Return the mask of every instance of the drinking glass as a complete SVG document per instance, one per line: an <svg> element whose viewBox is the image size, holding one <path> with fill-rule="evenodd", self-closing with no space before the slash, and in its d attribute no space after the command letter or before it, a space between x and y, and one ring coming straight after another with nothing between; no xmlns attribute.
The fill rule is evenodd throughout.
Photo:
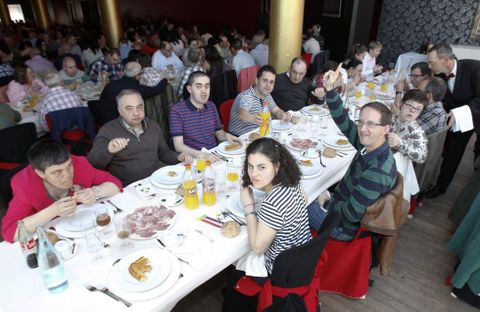
<svg viewBox="0 0 480 312"><path fill-rule="evenodd" d="M215 171L216 190L217 194L221 194L225 192L226 190L226 186L227 182L226 177L226 170L223 168L216 168Z"/></svg>
<svg viewBox="0 0 480 312"><path fill-rule="evenodd" d="M101 240L99 239L97 230L95 224L95 220L93 218L82 224L82 231L83 237L85 241L87 251L95 256L91 260L92 264L100 264L104 263L106 259L102 254L101 251L103 247Z"/></svg>
<svg viewBox="0 0 480 312"><path fill-rule="evenodd" d="M227 172L228 190L231 191L236 191L237 189L239 177L239 167L235 166L233 163L229 163L227 167Z"/></svg>
<svg viewBox="0 0 480 312"><path fill-rule="evenodd" d="M314 134L318 131L319 125L319 117L317 116L313 116L309 118L309 131L312 133L310 134Z"/></svg>
<svg viewBox="0 0 480 312"><path fill-rule="evenodd" d="M205 170L206 164L206 159L197 159L196 162L196 167L198 171L203 172L204 168Z"/></svg>
<svg viewBox="0 0 480 312"><path fill-rule="evenodd" d="M367 85L370 90L373 90L375 86L375 85L373 81L369 81Z"/></svg>
<svg viewBox="0 0 480 312"><path fill-rule="evenodd" d="M134 246L128 239L131 234L132 231L131 226L127 220L126 219L127 214L123 212L119 213L117 213L114 218L114 223L116 230L117 237L122 240L122 244L120 245L120 249L124 249L133 248Z"/></svg>
<svg viewBox="0 0 480 312"><path fill-rule="evenodd" d="M355 90L354 94L355 98L359 99L360 98L362 97L362 93L361 90Z"/></svg>
<svg viewBox="0 0 480 312"><path fill-rule="evenodd" d="M96 224L100 227L99 232L100 237L104 239L111 237L113 233L114 232L110 229L111 219L108 208L106 205L100 205L95 207L95 210Z"/></svg>

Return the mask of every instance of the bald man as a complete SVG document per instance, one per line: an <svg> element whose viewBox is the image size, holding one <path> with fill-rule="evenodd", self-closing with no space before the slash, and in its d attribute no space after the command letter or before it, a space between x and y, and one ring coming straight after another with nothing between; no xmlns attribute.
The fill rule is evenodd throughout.
<svg viewBox="0 0 480 312"><path fill-rule="evenodd" d="M75 59L71 57L67 56L68 57L64 57L63 62L62 69L59 73L64 82L64 86L70 86L73 84L74 86L87 81L91 78L83 71L78 69Z"/></svg>
<svg viewBox="0 0 480 312"><path fill-rule="evenodd" d="M112 81L105 87L100 97L100 100L105 101L113 102L116 100L116 96L124 89L131 89L139 91L143 99L145 99L156 95L162 93L165 89L167 83L166 79L161 80L157 85L152 87L148 86L141 85L139 82L140 76L142 69L141 65L137 62L128 62L123 69L124 75L121 79Z"/></svg>

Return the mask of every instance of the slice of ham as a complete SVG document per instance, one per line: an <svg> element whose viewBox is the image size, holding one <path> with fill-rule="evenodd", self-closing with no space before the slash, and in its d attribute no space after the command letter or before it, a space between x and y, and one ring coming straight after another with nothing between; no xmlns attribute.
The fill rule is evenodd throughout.
<svg viewBox="0 0 480 312"><path fill-rule="evenodd" d="M172 220L175 215L174 211L169 209L162 205L160 206L151 206L143 207L135 209L132 213L128 214L126 218L132 229L132 233L141 236L139 237L147 238L153 236L158 231L166 230L170 225Z"/></svg>

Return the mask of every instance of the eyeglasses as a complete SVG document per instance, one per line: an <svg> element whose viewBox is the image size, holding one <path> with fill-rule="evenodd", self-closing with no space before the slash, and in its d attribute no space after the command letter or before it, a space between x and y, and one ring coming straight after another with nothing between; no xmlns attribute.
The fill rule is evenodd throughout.
<svg viewBox="0 0 480 312"><path fill-rule="evenodd" d="M418 108L407 102L404 104L407 108L407 109L411 111L412 112L416 113L420 113L423 109L424 108Z"/></svg>
<svg viewBox="0 0 480 312"><path fill-rule="evenodd" d="M384 126L384 124L380 123L376 123L372 121L363 121L359 120L355 122L358 127L360 128L364 126L364 125L369 129L371 129L378 126Z"/></svg>
<svg viewBox="0 0 480 312"><path fill-rule="evenodd" d="M419 74L409 74L410 79L411 78L415 78L422 77L425 75Z"/></svg>

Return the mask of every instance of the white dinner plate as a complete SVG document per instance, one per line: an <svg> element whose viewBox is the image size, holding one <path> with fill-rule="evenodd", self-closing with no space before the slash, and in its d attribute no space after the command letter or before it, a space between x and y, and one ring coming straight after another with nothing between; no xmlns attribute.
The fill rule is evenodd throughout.
<svg viewBox="0 0 480 312"><path fill-rule="evenodd" d="M319 160L319 158L311 159L302 157L298 159L301 160L309 160L312 162L313 166L309 166L301 165L301 163L299 162L297 162L304 178L308 178L308 177L317 175L320 172L321 168Z"/></svg>
<svg viewBox="0 0 480 312"><path fill-rule="evenodd" d="M228 198L227 203L227 209L232 213L243 220L244 222L245 218L245 212L240 199L240 193L236 193L234 194ZM255 204L255 208L257 211L260 207L266 194L265 192L253 188L253 192Z"/></svg>
<svg viewBox="0 0 480 312"><path fill-rule="evenodd" d="M328 136L330 137L325 137L323 140L323 144L326 146L341 150L349 150L353 149L353 147L350 143L344 144L338 144L337 141L340 140L349 140L344 136Z"/></svg>
<svg viewBox="0 0 480 312"><path fill-rule="evenodd" d="M245 146L242 144L240 148L236 149L237 150L229 151L225 150L225 146L229 145L232 143L225 141L224 141L217 146L216 151L223 155L230 156L235 156L245 154Z"/></svg>
<svg viewBox="0 0 480 312"><path fill-rule="evenodd" d="M293 124L289 122L284 122L280 120L272 120L271 126L271 130L275 132L288 132L293 130Z"/></svg>
<svg viewBox="0 0 480 312"><path fill-rule="evenodd" d="M114 265L110 273L108 285L111 291L128 301L146 301L158 297L173 287L179 278L181 270L181 265L177 257L176 257L168 251L155 248L137 251L122 259L118 264ZM155 287L142 291L129 291L124 289L126 283L124 274L125 266L128 274L128 268L129 264L142 256L144 256L158 264L167 266L167 260L170 265L170 269L166 278ZM126 258L133 259L127 262ZM124 262L123 266L119 265Z"/></svg>
<svg viewBox="0 0 480 312"><path fill-rule="evenodd" d="M289 138L287 141L287 142L286 146L294 150L299 151L303 151L308 149L308 147L304 148L296 147L291 145L292 141L296 138ZM297 138L295 139L302 140L309 140L312 142L317 144L312 144L309 146L316 149L320 143L317 140L313 139L307 139Z"/></svg>
<svg viewBox="0 0 480 312"><path fill-rule="evenodd" d="M113 208L107 205L100 203L95 203L94 205L88 206L82 204L77 206L77 210L74 216L66 218L60 217L58 221L54 224L55 230L58 234L64 237L69 238L82 238L83 236L82 227L83 229L86 222L92 222L88 220L93 220L95 223L95 211L96 207L103 206L107 206L108 210L111 220L113 220L114 215ZM113 226L113 221L107 226ZM70 219L74 219L73 221Z"/></svg>
<svg viewBox="0 0 480 312"><path fill-rule="evenodd" d="M183 174L186 168L182 165L176 165L174 166L169 166L163 167L154 172L151 176L153 181L154 181L159 184L170 185L177 185L181 183L183 179Z"/></svg>
<svg viewBox="0 0 480 312"><path fill-rule="evenodd" d="M320 105L319 105L313 104L315 105L311 105L303 107L301 110L304 113L311 115L326 116L330 114L329 110L324 108Z"/></svg>
<svg viewBox="0 0 480 312"><path fill-rule="evenodd" d="M150 178L150 183L157 188L171 190L175 190L181 182L177 184L165 184L159 183L154 180L152 176Z"/></svg>

